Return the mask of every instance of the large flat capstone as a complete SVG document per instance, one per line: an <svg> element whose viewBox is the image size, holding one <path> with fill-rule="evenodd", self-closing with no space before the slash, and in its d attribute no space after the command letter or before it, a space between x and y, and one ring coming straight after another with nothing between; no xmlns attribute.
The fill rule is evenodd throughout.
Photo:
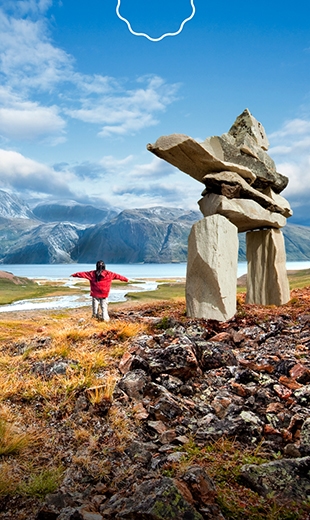
<svg viewBox="0 0 310 520"><path fill-rule="evenodd" d="M162 136L153 144L148 144L147 149L159 157L165 160L197 180L203 183L203 177L211 172L230 171L237 173L251 184L257 176L247 167L221 160L211 153L204 147L189 136L182 134L172 134L167 136Z"/></svg>

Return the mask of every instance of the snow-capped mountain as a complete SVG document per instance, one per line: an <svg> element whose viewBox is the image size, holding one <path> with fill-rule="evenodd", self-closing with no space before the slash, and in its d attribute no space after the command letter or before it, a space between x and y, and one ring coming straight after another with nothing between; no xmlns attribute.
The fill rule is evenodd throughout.
<svg viewBox="0 0 310 520"><path fill-rule="evenodd" d="M8 193L0 189L0 216L4 218L9 218L32 219L36 219L36 218L29 207L26 203L16 196Z"/></svg>
<svg viewBox="0 0 310 520"><path fill-rule="evenodd" d="M70 255L72 250L77 243L86 226L68 223L49 223L47 224L42 224L22 234L16 244L8 250L2 259L2 263L15 264L43 264L66 263L73 262Z"/></svg>
<svg viewBox="0 0 310 520"><path fill-rule="evenodd" d="M40 264L80 262L93 262L102 257L107 263L125 263L148 262L156 263L185 262L187 257L187 240L192 225L203 217L200 212L177 208L160 207L125 210L118 213L108 208L98 208L69 201L43 202L34 206L33 213L27 204L17 197L0 190L0 264ZM288 261L310 260L310 227L289 224L283 228ZM239 234L239 260L245 260L245 234Z"/></svg>

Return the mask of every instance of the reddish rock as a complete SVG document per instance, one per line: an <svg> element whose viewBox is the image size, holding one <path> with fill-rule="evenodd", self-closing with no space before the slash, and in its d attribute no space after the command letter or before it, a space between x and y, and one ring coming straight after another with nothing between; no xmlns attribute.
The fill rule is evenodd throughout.
<svg viewBox="0 0 310 520"><path fill-rule="evenodd" d="M221 332L212 337L209 341L224 342L228 342L232 339L232 335L230 333L226 332Z"/></svg>
<svg viewBox="0 0 310 520"><path fill-rule="evenodd" d="M266 413L278 413L283 411L284 407L282 403L274 402L268 405L266 409Z"/></svg>
<svg viewBox="0 0 310 520"><path fill-rule="evenodd" d="M290 376L295 379L298 383L305 384L309 382L310 380L310 370L303 365L299 363L295 365L294 365L289 372Z"/></svg>
<svg viewBox="0 0 310 520"><path fill-rule="evenodd" d="M165 424L161 421L148 421L148 426L155 430L157 433L162 434L167 430L167 428Z"/></svg>
<svg viewBox="0 0 310 520"><path fill-rule="evenodd" d="M262 372L273 373L274 371L274 366L271 365L267 363L260 364L249 360L244 359L240 358L242 359L239 359L239 364L244 367L248 368L255 371Z"/></svg>
<svg viewBox="0 0 310 520"><path fill-rule="evenodd" d="M293 379L286 376L282 376L279 378L279 382L286 387L292 390L295 390L302 387L302 385L298 383Z"/></svg>
<svg viewBox="0 0 310 520"><path fill-rule="evenodd" d="M162 444L171 444L176 438L176 431L173 429L169 430L167 430L161 434L159 438L159 442Z"/></svg>
<svg viewBox="0 0 310 520"><path fill-rule="evenodd" d="M266 424L264 427L264 433L268 435L280 435L280 434L279 430L275 429L274 427L269 424Z"/></svg>
<svg viewBox="0 0 310 520"><path fill-rule="evenodd" d="M234 381L231 383L232 391L239 396L244 397L246 397L250 395L250 393L248 389L243 385L235 382Z"/></svg>
<svg viewBox="0 0 310 520"><path fill-rule="evenodd" d="M135 418L139 420L147 419L149 415L149 414L145 408L144 408L143 404L139 402L140 403L136 403L133 407L133 411L135 415Z"/></svg>
<svg viewBox="0 0 310 520"><path fill-rule="evenodd" d="M287 388L283 385L279 384L275 384L273 387L273 388L275 392L281 399L285 400L289 399L292 395L292 390L291 390Z"/></svg>

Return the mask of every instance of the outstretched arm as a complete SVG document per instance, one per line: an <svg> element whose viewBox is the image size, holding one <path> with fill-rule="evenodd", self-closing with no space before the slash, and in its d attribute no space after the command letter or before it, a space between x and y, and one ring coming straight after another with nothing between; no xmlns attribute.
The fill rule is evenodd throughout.
<svg viewBox="0 0 310 520"><path fill-rule="evenodd" d="M75 277L88 279L88 281L91 277L91 276L90 272L78 272L73 274L72 274L69 276Z"/></svg>
<svg viewBox="0 0 310 520"><path fill-rule="evenodd" d="M116 279L121 281L128 282L129 280L128 278L123 276L116 273L112 273L113 275L113 279Z"/></svg>

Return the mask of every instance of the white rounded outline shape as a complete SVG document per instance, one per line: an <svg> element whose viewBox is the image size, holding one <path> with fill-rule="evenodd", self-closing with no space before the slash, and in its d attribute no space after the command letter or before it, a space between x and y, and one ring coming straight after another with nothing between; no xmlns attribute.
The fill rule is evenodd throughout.
<svg viewBox="0 0 310 520"><path fill-rule="evenodd" d="M166 37L171 36L175 36L179 34L180 34L183 29L184 25L194 17L196 10L194 3L194 0L190 0L191 8L192 6L192 11L191 15L182 22L178 31L174 33L166 33L161 36L158 38L153 38L148 35L149 34L143 33L138 33L133 30L129 21L121 15L119 11L121 3L121 0L118 0L116 9L116 13L119 18L127 24L129 30L133 35L138 36L142 36L150 40L151 41L156 42L160 41Z"/></svg>

